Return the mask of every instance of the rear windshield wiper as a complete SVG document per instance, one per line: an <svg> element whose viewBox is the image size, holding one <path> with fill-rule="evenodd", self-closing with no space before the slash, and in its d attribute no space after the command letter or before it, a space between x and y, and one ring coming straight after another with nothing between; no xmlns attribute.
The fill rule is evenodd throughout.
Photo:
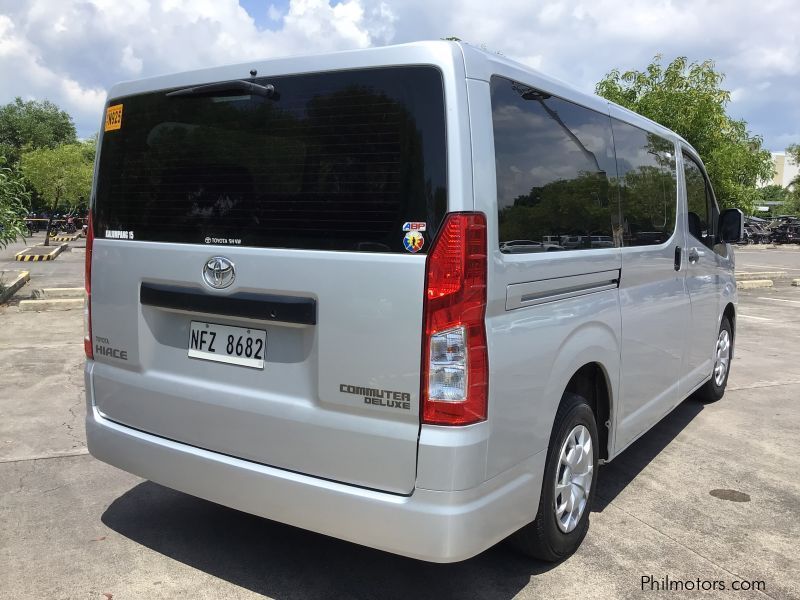
<svg viewBox="0 0 800 600"><path fill-rule="evenodd" d="M269 98L276 94L273 84L261 85L242 80L233 80L229 81L189 87L173 91L166 94L167 97L184 96L204 96L216 94L235 93L242 93L261 96Z"/></svg>

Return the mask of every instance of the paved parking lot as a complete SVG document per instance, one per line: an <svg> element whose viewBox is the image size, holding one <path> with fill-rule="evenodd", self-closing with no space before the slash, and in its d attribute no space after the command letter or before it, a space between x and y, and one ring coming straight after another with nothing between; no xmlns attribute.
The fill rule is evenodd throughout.
<svg viewBox="0 0 800 600"><path fill-rule="evenodd" d="M178 493L101 464L86 454L83 429L81 311L23 314L13 305L0 309L0 535L0 598L259 598L637 598L645 596L682 597L800 598L800 483L796 453L800 414L800 289L778 281L775 288L741 292L736 354L726 396L718 403L705 406L689 399L599 474L598 502L585 543L574 557L557 566L523 559L503 543L471 560L452 565L427 564L379 552L251 516ZM33 277L28 287L81 286L83 254L78 250L63 254L56 262L26 264ZM764 582L764 591L690 593L642 592L641 577L722 581L729 591L733 581ZM743 250L736 255L741 270L785 270L800 273L800 250ZM0 268L8 268L8 249L0 254Z"/></svg>

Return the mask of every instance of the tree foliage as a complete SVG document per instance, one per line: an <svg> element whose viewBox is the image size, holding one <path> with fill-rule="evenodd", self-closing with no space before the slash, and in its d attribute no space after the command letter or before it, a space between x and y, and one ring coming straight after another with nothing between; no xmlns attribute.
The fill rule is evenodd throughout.
<svg viewBox="0 0 800 600"><path fill-rule="evenodd" d="M41 148L54 148L62 144L69 144L77 142L75 126L70 115L48 100L40 101L24 101L18 97L13 102L0 107L0 155L5 157L9 166L15 169L24 151Z"/></svg>
<svg viewBox="0 0 800 600"><path fill-rule="evenodd" d="M18 237L24 237L25 230L24 218L27 212L30 195L21 179L8 167L0 166L0 248L4 248L8 244L12 242Z"/></svg>
<svg viewBox="0 0 800 600"><path fill-rule="evenodd" d="M785 190L787 197L781 209L781 213L800 216L800 174L789 184L789 189ZM787 157L791 158L795 164L800 164L800 144L794 144L785 149Z"/></svg>
<svg viewBox="0 0 800 600"><path fill-rule="evenodd" d="M796 165L800 165L800 144L793 144L786 148L786 154ZM794 187L794 191L796 196L800 190L800 174L792 180L789 185Z"/></svg>
<svg viewBox="0 0 800 600"><path fill-rule="evenodd" d="M721 87L725 75L716 70L713 61L691 62L685 57L678 57L666 66L662 65L662 57L657 55L644 71L633 70L622 72L617 69L612 70L596 85L596 93L608 99L647 117L680 134L700 153L719 201L723 207L737 207L750 214L758 198L757 183L771 177L773 169L770 153L762 147L762 138L748 131L746 121L731 118L725 111L731 97L729 92Z"/></svg>
<svg viewBox="0 0 800 600"><path fill-rule="evenodd" d="M790 194L788 190L779 185L768 185L758 190L758 199L759 203L774 202L785 202Z"/></svg>
<svg viewBox="0 0 800 600"><path fill-rule="evenodd" d="M65 144L52 149L43 148L23 153L20 164L22 173L38 193L47 203L52 212L62 208L73 210L87 205L91 188L93 171L94 141L71 144ZM48 222L47 235L45 239L45 246L49 243L50 220Z"/></svg>
<svg viewBox="0 0 800 600"><path fill-rule="evenodd" d="M21 160L22 173L35 189L47 202L51 210L62 208L73 209L86 206L91 188L94 151L94 141L62 145L55 148L42 148L23 153Z"/></svg>

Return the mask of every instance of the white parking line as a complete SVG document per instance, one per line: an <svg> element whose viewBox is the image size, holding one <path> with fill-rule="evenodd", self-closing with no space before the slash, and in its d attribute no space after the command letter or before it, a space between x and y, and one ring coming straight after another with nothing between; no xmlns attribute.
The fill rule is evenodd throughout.
<svg viewBox="0 0 800 600"><path fill-rule="evenodd" d="M800 271L800 268L789 267L773 265L753 264L749 263L745 264L740 263L737 270L742 270L742 268L754 268L752 267L760 268L764 268L769 269L775 271Z"/></svg>
<svg viewBox="0 0 800 600"><path fill-rule="evenodd" d="M764 251L756 250L747 251L741 250L735 250L735 254L756 255L760 255L765 256ZM772 250L768 252L768 255L779 254L786 254L797 255L797 251L786 251Z"/></svg>
<svg viewBox="0 0 800 600"><path fill-rule="evenodd" d="M762 317L753 316L751 315L747 315L739 313L737 316L737 318L745 319L749 319L759 321L764 321L771 322L772 320L773 319Z"/></svg>
<svg viewBox="0 0 800 600"><path fill-rule="evenodd" d="M759 297L757 298L763 300L772 301L783 302L798 305L800 305L800 301L796 300L784 299L779 298L763 297Z"/></svg>

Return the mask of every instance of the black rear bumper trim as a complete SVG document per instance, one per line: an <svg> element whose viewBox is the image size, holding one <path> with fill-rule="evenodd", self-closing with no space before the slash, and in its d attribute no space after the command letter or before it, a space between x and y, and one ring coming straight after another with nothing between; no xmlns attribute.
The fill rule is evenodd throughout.
<svg viewBox="0 0 800 600"><path fill-rule="evenodd" d="M312 298L239 292L226 296L210 295L198 289L149 283L142 283L140 289L140 304L154 307L235 317L309 325L315 325L317 316L316 300Z"/></svg>

